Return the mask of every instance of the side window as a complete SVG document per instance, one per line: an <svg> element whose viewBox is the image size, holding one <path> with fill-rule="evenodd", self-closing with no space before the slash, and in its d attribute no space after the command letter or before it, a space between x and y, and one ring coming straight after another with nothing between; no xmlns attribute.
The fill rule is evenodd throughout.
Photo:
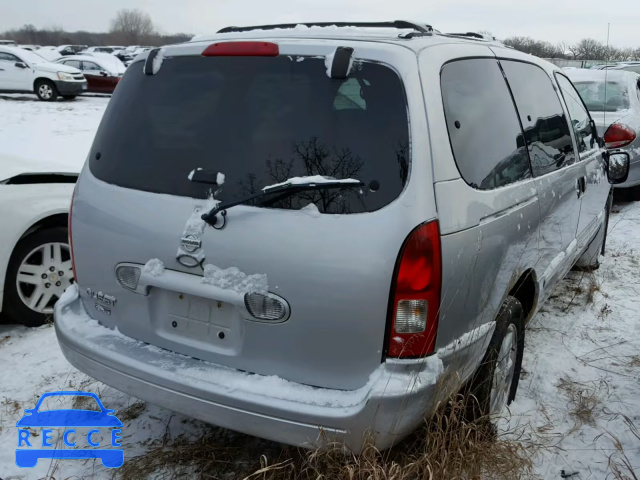
<svg viewBox="0 0 640 480"><path fill-rule="evenodd" d="M83 61L83 71L90 72L98 72L102 70L98 65L92 62Z"/></svg>
<svg viewBox="0 0 640 480"><path fill-rule="evenodd" d="M11 54L3 52L0 52L0 61L4 61L11 62L15 63L20 61L18 58Z"/></svg>
<svg viewBox="0 0 640 480"><path fill-rule="evenodd" d="M579 153L594 149L597 145L593 133L591 125L591 118L579 94L568 78L560 74L556 74L556 78L560 87L561 92L567 106L572 126L574 131Z"/></svg>
<svg viewBox="0 0 640 480"><path fill-rule="evenodd" d="M68 60L63 62L65 65L79 69L81 69L81 62L76 60Z"/></svg>
<svg viewBox="0 0 640 480"><path fill-rule="evenodd" d="M534 176L541 176L575 163L575 158L569 125L557 94L550 78L544 70L532 64L514 61L501 60L501 64L512 92L524 131L524 135L530 158Z"/></svg>
<svg viewBox="0 0 640 480"><path fill-rule="evenodd" d="M496 188L531 177L529 161L516 111L504 78L495 59L469 59L455 61L444 66L441 73L441 85L445 115L451 144L456 163L463 179L472 187L485 190Z"/></svg>

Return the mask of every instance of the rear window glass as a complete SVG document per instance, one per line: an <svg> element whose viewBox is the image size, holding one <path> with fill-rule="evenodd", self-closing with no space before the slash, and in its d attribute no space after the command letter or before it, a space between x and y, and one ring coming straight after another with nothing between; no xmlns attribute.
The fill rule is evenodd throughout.
<svg viewBox="0 0 640 480"><path fill-rule="evenodd" d="M628 109L629 107L629 94L626 85L620 83L608 81L605 86L605 82L599 82L591 81L589 82L579 81L574 84L585 104L590 111L605 111L609 112Z"/></svg>
<svg viewBox="0 0 640 480"><path fill-rule="evenodd" d="M127 71L108 107L92 148L90 167L95 176L109 183L145 191L204 198L213 190L218 200L235 201L259 192L264 187L298 177L321 175L341 179L358 179L366 186L303 192L280 199L276 193L253 202L258 206L298 209L314 203L322 213L356 213L376 210L393 201L401 192L407 179L409 140L406 99L401 81L392 69L376 63L356 62L350 77L345 80L329 79L323 58L292 59L288 57L182 57L166 58L157 75L144 76L141 62L134 64ZM191 182L187 177L196 167L224 173L224 185L214 185Z"/></svg>

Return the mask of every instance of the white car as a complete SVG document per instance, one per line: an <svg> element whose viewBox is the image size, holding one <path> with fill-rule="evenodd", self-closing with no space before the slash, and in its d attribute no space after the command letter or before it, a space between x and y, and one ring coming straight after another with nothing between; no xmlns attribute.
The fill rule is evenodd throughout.
<svg viewBox="0 0 640 480"><path fill-rule="evenodd" d="M73 283L73 274L68 241L67 227L69 207L78 172L69 172L67 167L59 168L52 164L40 164L19 158L0 156L0 220L2 224L0 231L0 310L2 317L12 323L16 322L31 326L38 326L45 322L52 313L54 304L68 286Z"/></svg>
<svg viewBox="0 0 640 480"><path fill-rule="evenodd" d="M0 46L0 93L19 93L26 92L35 93L41 101L54 101L60 96L67 99L72 99L77 95L87 90L87 81L81 71L75 68L50 62L41 56L34 52L15 47Z"/></svg>

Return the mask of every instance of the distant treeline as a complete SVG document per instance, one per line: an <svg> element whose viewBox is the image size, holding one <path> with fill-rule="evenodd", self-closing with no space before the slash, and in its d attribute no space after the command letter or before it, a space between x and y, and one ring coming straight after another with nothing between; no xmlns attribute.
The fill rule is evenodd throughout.
<svg viewBox="0 0 640 480"><path fill-rule="evenodd" d="M17 44L24 44L46 46L54 46L70 44L93 46L114 45L140 45L157 46L183 42L191 39L193 35L183 34L162 35L158 34L149 34L138 37L135 42L118 32L101 33L84 31L70 32L57 28L45 29L37 29L30 24L17 30L11 30L0 34L0 39L14 40Z"/></svg>
<svg viewBox="0 0 640 480"><path fill-rule="evenodd" d="M114 45L133 45L156 46L183 42L191 39L193 35L183 33L167 35L160 33L156 30L149 14L138 9L121 9L111 21L110 29L108 33L83 31L69 32L58 27L40 28L30 24L25 25L21 28L0 33L0 39L14 40L17 44L24 44L46 46L55 46L69 44L93 46Z"/></svg>
<svg viewBox="0 0 640 480"><path fill-rule="evenodd" d="M613 46L608 47L603 43L593 39L584 39L572 45L567 44L563 42L553 44L549 42L537 40L529 37L513 37L503 40L503 43L517 50L544 58L552 58L578 60L592 60L623 61L640 60L640 47L632 48L620 48Z"/></svg>

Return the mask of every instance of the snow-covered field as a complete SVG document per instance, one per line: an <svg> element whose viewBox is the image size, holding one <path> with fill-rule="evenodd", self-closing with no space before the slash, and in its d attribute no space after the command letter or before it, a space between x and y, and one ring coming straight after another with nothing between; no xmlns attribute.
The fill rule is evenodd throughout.
<svg viewBox="0 0 640 480"><path fill-rule="evenodd" d="M626 458L640 476L640 438L633 435L640 423L640 204L617 204L611 217L607 257L596 274L572 273L561 283L543 309L530 323L518 398L511 408L511 418L505 428L526 442L541 446L535 458L538 478L559 480L563 469L574 480L615 478L613 469ZM250 451L255 460L267 449L278 449L273 444L218 430L186 416L146 404L95 381L71 367L61 355L52 325L31 329L13 325L0 325L0 478L110 478L112 473L103 468L99 461L40 461L35 469L18 469L13 462L17 440L15 423L43 392L59 390L83 390L97 392L107 408L113 408L124 424L122 431L125 462L179 436L192 439L211 432L219 438L221 448L229 445L251 445ZM80 169L108 99L97 97L80 98L72 102L43 103L30 96L0 95L0 153L26 161L43 160ZM228 453L220 465L236 461L238 456ZM235 478L229 473L211 478Z"/></svg>

